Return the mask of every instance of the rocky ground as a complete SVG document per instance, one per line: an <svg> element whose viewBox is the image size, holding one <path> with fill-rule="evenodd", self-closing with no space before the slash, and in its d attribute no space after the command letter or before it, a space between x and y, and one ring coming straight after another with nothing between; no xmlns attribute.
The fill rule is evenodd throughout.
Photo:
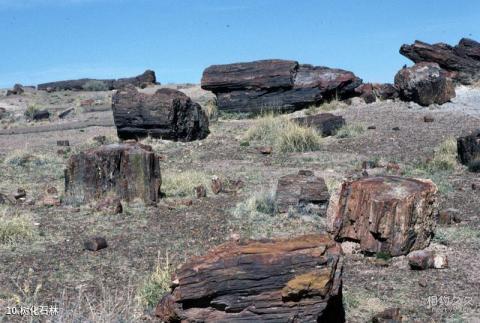
<svg viewBox="0 0 480 323"><path fill-rule="evenodd" d="M443 251L449 258L449 268L441 270L411 271L404 256L388 259L347 254L344 270L344 302L348 322L364 322L387 307L400 307L407 322L475 322L480 320L480 273L478 255L480 244L480 177L457 164L452 169L428 171L423 167L442 143L478 128L480 124L480 89L461 87L453 101L442 106L421 107L415 104L393 101L378 102L367 105L355 99L351 105L333 104L290 114L297 116L325 110L344 117L349 127L345 135L324 138L318 150L312 152L260 154L256 148L266 143L246 139L246 133L257 121L253 119L236 119L234 115L223 115L209 124L211 133L206 140L184 143L145 139L163 159L161 168L166 198L156 207L146 207L138 203L125 206L122 215L98 211L92 205L72 206L42 206L46 188L54 186L62 194L64 187L63 169L70 154L98 145L93 137L105 135L107 143L117 140L110 107L111 92L78 92L64 91L49 93L27 89L23 95L0 96L0 107L6 110L0 122L0 192L9 194L22 187L27 193L25 201L15 206L0 205L2 220L14 216L22 219L22 225L28 233L21 240L0 244L0 320L8 322L19 318L6 315L7 306L59 304L60 315L48 318L54 321L89 321L96 322L154 320L151 308L138 300L144 281L167 259L174 266L236 235L255 238L285 236L322 231L326 220L315 212L291 212L281 215L265 215L249 210L251 201L270 194L280 176L308 169L323 177L332 192L343 179L362 175L361 162L373 161L379 166L395 163L403 175L431 178L440 189L439 210L453 208L462 222L449 225L439 225L430 249ZM208 182L215 174L229 187L217 196L208 190L206 198L196 200L190 186ZM206 107L212 96L197 86L169 85L182 91ZM96 253L84 250L83 241L93 235L101 235L107 239L109 247ZM45 108L51 112L50 120L29 122L23 113L32 107ZM56 146L57 140L70 140L70 150ZM369 171L376 174L388 173L386 167L377 167ZM62 120L56 116L72 106L73 111ZM426 115L434 118L433 122L423 122ZM188 187L185 195L178 188ZM144 92L153 92L155 88L146 88ZM478 183L475 191L472 183Z"/></svg>

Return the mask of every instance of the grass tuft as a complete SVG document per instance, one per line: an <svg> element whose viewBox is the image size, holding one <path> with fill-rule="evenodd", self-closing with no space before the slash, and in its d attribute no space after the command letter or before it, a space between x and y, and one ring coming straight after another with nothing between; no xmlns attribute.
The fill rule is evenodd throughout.
<svg viewBox="0 0 480 323"><path fill-rule="evenodd" d="M352 125L348 125L344 126L338 130L337 129L336 136L338 138L353 138L361 134L365 131L365 127L363 125L357 124L350 124Z"/></svg>
<svg viewBox="0 0 480 323"><path fill-rule="evenodd" d="M162 182L161 189L163 193L165 193L166 197L186 197L194 195L194 188L199 185L203 184L208 189L211 185L211 177L204 173L192 170L188 170L180 172L169 171L167 170L164 172L162 172Z"/></svg>
<svg viewBox="0 0 480 323"><path fill-rule="evenodd" d="M282 116L276 116L270 113L257 119L255 124L246 132L246 139L250 141L255 140L260 141L265 144L273 146L276 152L300 152L313 151L319 148L322 138L313 128L302 126Z"/></svg>
<svg viewBox="0 0 480 323"><path fill-rule="evenodd" d="M168 253L167 253L164 261L161 261L160 256L157 261L156 267L153 273L148 277L146 279L141 286L138 293L138 297L140 302L143 307L151 308L157 304L163 294L170 290L171 280L173 269L169 261Z"/></svg>
<svg viewBox="0 0 480 323"><path fill-rule="evenodd" d="M35 229L31 217L27 215L14 212L9 208L4 208L0 212L0 244L10 246L19 243L32 240L35 235Z"/></svg>

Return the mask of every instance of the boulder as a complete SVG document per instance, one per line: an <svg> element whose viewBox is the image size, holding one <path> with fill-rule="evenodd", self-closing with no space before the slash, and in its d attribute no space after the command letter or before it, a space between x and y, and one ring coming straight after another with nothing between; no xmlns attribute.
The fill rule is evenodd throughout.
<svg viewBox="0 0 480 323"><path fill-rule="evenodd" d="M296 208L304 206L310 203L326 207L330 197L327 187L323 178L315 176L312 171L302 170L295 174L287 175L282 177L278 180L275 197L277 211L282 213L288 211L291 207Z"/></svg>
<svg viewBox="0 0 480 323"><path fill-rule="evenodd" d="M114 120L117 130L118 137L122 139L134 139L143 138L148 136L170 140L181 141L191 141L205 138L209 133L208 124L208 119L205 113L201 108L199 104L192 102L190 98L181 92L176 90L166 88L157 90L153 95L138 92L134 86L129 85L113 94L112 100L112 105Z"/></svg>
<svg viewBox="0 0 480 323"><path fill-rule="evenodd" d="M356 88L355 87L355 92L368 104L372 103L376 101L376 96L374 90L373 85L369 83L364 83L366 84L362 84Z"/></svg>
<svg viewBox="0 0 480 323"><path fill-rule="evenodd" d="M337 130L345 125L345 119L341 116L337 116L330 113L320 113L320 114L302 117L294 118L293 120L301 125L309 127L313 127L317 132L323 136L330 136L335 134Z"/></svg>
<svg viewBox="0 0 480 323"><path fill-rule="evenodd" d="M32 120L36 121L48 119L50 118L50 112L47 110L37 110L33 112L31 117L32 119Z"/></svg>
<svg viewBox="0 0 480 323"><path fill-rule="evenodd" d="M105 238L101 237L92 237L84 242L84 247L86 250L93 251L97 251L108 247L108 244Z"/></svg>
<svg viewBox="0 0 480 323"><path fill-rule="evenodd" d="M480 129L468 135L461 137L457 138L457 150L459 159L462 164L468 166L477 160L480 160Z"/></svg>
<svg viewBox="0 0 480 323"><path fill-rule="evenodd" d="M22 85L20 84L15 84L12 90L7 90L6 96L14 95L20 95L24 93L24 89Z"/></svg>
<svg viewBox="0 0 480 323"><path fill-rule="evenodd" d="M37 87L38 90L44 90L48 92L63 90L82 91L89 87L89 84L98 84L98 86L88 90L110 90L119 89L127 85L132 85L140 88L144 84L157 84L156 79L155 72L147 69L143 74L129 78L124 78L116 80L112 79L91 79L87 78L75 80L58 81L54 82L39 84Z"/></svg>
<svg viewBox="0 0 480 323"><path fill-rule="evenodd" d="M245 241L241 242L231 241L210 250L206 255L193 258L179 268L174 275L170 294L165 295L159 303L155 312L163 322L286 322L344 322L344 313L341 294L343 257L340 246L324 233L282 240Z"/></svg>
<svg viewBox="0 0 480 323"><path fill-rule="evenodd" d="M139 199L148 204L154 204L159 200L160 194L161 179L159 158L152 152L151 147L135 143L129 143L104 145L73 155L69 158L65 172L65 201L70 204L82 203L99 199L112 195L128 202Z"/></svg>
<svg viewBox="0 0 480 323"><path fill-rule="evenodd" d="M401 99L407 101L413 101L423 106L427 106L435 103L438 104L442 104L448 102L455 97L455 90L453 82L448 78L446 73L441 69L437 63L417 63L413 67L401 69L395 76L395 85L399 90Z"/></svg>
<svg viewBox="0 0 480 323"><path fill-rule="evenodd" d="M293 111L304 108L313 104L320 104L324 99L338 98L342 99L357 95L353 90L363 82L351 72L339 69L301 64L295 61L279 60L262 60L252 62L210 66L204 71L202 79L202 88L214 92L217 97L217 106L221 111L248 113L258 113L266 110L287 111Z"/></svg>
<svg viewBox="0 0 480 323"><path fill-rule="evenodd" d="M421 250L417 250L412 252L407 256L409 265L411 269L417 270L434 269L443 269L448 268L448 261L447 256L437 253L433 251Z"/></svg>
<svg viewBox="0 0 480 323"><path fill-rule="evenodd" d="M293 79L295 72L298 68L298 62L294 61L273 59L275 60L262 60L250 62L219 65L213 65L207 68L203 73L201 84L202 89L214 92L215 94L220 93L230 92L238 90L257 90L284 89L291 89L293 86Z"/></svg>
<svg viewBox="0 0 480 323"><path fill-rule="evenodd" d="M449 74L456 82L467 85L471 84L480 80L480 43L473 40L464 38L455 47L444 44L429 44L424 42L418 41L411 45L401 45L400 53L416 63L427 62L432 62L436 63L443 69L449 72Z"/></svg>
<svg viewBox="0 0 480 323"><path fill-rule="evenodd" d="M435 226L434 209L436 205L436 195L437 189L434 183L429 180L412 179L393 176L379 176L377 177L365 177L361 179L344 182L338 192L332 195L327 213L328 231L339 241L350 241L359 242L361 249L364 253L371 254L382 252L395 256L405 255L412 250L422 249L428 246Z"/></svg>

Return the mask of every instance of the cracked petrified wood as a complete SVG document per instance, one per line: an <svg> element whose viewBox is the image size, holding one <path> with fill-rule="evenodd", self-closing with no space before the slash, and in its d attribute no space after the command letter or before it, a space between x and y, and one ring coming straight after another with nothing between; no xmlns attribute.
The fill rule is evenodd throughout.
<svg viewBox="0 0 480 323"><path fill-rule="evenodd" d="M324 322L345 322L341 296L342 274L342 258L340 246L325 234L298 237L288 240L275 240L236 242L228 242L210 251L204 256L194 258L179 268L174 276L171 293L164 296L157 306L156 313L163 321L170 322Z"/></svg>
<svg viewBox="0 0 480 323"><path fill-rule="evenodd" d="M67 203L82 203L105 197L109 195L114 195L123 200L130 201L138 198L148 204L156 203L159 198L161 179L159 159L151 150L150 146L132 143L106 145L88 150L71 156L67 163L65 171L65 199Z"/></svg>
<svg viewBox="0 0 480 323"><path fill-rule="evenodd" d="M281 177L278 181L276 190L275 199L278 212L287 212L290 207L296 208L304 206L309 203L323 205L326 210L330 196L328 189L323 178L315 176L313 172L308 170L301 170L296 174L292 174Z"/></svg>
<svg viewBox="0 0 480 323"><path fill-rule="evenodd" d="M368 177L353 181L344 182L338 192L332 196L327 214L328 229L338 241L352 241L359 242L362 251L368 253L384 252L394 256L404 255L413 250L423 249L428 246L434 229L434 212L437 188L430 180L425 180L388 176L381 177Z"/></svg>
<svg viewBox="0 0 480 323"><path fill-rule="evenodd" d="M148 136L170 140L189 141L205 138L209 133L209 126L208 119L199 104L192 102L190 98L180 91L165 88L157 90L153 95L138 92L136 88L132 86L128 86L116 92L112 98L112 105L114 120L119 138L124 139L136 139Z"/></svg>
<svg viewBox="0 0 480 323"><path fill-rule="evenodd" d="M472 133L466 136L461 137L457 139L457 145L458 155L461 163L468 166L473 162L480 159L480 128Z"/></svg>

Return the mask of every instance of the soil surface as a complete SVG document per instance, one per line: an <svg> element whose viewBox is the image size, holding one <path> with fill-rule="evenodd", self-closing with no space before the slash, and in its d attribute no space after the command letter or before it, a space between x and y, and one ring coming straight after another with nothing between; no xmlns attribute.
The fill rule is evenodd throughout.
<svg viewBox="0 0 480 323"><path fill-rule="evenodd" d="M454 208L462 222L449 225L438 225L430 248L447 254L450 268L441 270L411 271L405 258L383 259L347 253L343 278L344 299L347 322L367 322L376 313L390 307L399 307L407 322L480 322L480 188L472 190L472 183L480 183L480 176L459 165L449 172L434 174L416 172L418 165L431 158L440 143L480 128L480 89L457 88L457 97L449 104L424 108L414 104L395 101L378 102L367 105L354 100L354 104L328 112L343 116L348 124L361 126L365 131L348 138L327 137L323 139L320 149L312 152L260 154L256 148L263 144L252 141L245 145L245 133L257 120L223 117L210 123L211 134L205 140L185 143L146 139L163 158L161 167L162 177L194 171L208 178L217 175L226 183L242 182L217 195L209 191L206 198L197 199L193 196L165 198L157 207L146 207L140 204L125 205L123 213L114 215L98 211L91 205L45 207L40 203L46 189L53 186L62 194L64 187L63 169L69 155L98 144L93 137L104 136L109 143L117 140L110 105L111 92L59 92L49 93L27 89L23 96L0 96L0 107L7 111L0 121L0 193L9 194L23 187L27 192L26 200L6 211L24 215L34 224L34 236L26 241L0 246L0 321L18 321L19 316L6 315L6 308L15 304L57 305L64 314L39 321L69 321L73 316L78 321L95 321L92 308L98 313L98 321L116 321L155 320L151 308L144 308L138 316L125 312L141 284L166 257L175 266L230 238L234 234L253 238L297 235L324 230L325 218L313 213L268 216L253 227L248 220L235 215L239 206L257 193L274 191L278 177L307 168L324 177L331 191L344 179L362 175L362 161L376 160L379 164L396 163L403 174L431 178L440 188L439 209ZM168 85L183 91L204 106L213 96L194 85ZM96 235L106 237L109 247L97 252L84 251L83 240ZM49 121L29 122L23 113L32 106L48 109L51 113ZM70 151L56 145L57 140L70 140ZM59 119L57 114L69 108L75 108L65 119ZM386 174L386 167L376 167L371 173ZM192 199L193 205L181 205L184 199ZM305 110L292 113L292 117L306 114ZM426 115L434 118L433 122L423 122Z"/></svg>

